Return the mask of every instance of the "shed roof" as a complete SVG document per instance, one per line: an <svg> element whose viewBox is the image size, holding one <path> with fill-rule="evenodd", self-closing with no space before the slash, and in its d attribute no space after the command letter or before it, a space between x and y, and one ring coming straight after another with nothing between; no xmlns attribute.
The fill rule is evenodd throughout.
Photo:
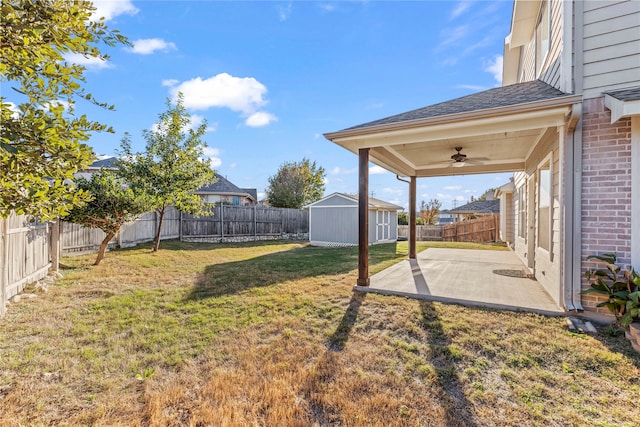
<svg viewBox="0 0 640 427"><path fill-rule="evenodd" d="M403 207L372 197L368 197L369 204L369 208L377 209L390 210L402 210ZM353 201L358 202L358 195L349 194L345 193L341 193L335 192L317 201L305 206L307 208L311 207L333 197L337 196Z"/></svg>

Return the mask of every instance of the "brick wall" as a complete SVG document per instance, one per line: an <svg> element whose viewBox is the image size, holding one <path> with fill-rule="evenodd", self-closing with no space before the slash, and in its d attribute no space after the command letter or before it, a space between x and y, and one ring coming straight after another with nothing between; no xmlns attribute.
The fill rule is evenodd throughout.
<svg viewBox="0 0 640 427"><path fill-rule="evenodd" d="M615 253L618 258L618 264L626 268L630 265L631 257L631 118L626 118L612 124L610 111L604 107L604 98L596 98L583 101L583 139L582 208L582 272L599 264L585 261L587 256L604 253ZM599 300L590 294L582 297L585 309L594 309ZM583 288L589 288L588 284L583 277L582 282Z"/></svg>

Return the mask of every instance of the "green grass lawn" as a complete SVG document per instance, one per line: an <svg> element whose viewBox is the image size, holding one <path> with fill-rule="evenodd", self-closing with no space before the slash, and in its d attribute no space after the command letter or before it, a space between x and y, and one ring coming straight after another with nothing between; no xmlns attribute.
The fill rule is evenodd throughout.
<svg viewBox="0 0 640 427"><path fill-rule="evenodd" d="M100 266L92 266L93 255L65 258L64 277L37 298L11 305L5 318L0 321L0 425L159 425L270 426L381 425L487 426L557 425L634 426L640 417L640 357L614 327L602 327L596 337L568 332L563 319L522 313L502 312L351 292L357 276L357 248L315 248L293 242L262 242L246 244L200 244L166 241L156 254L147 246L110 252ZM407 257L406 243L371 246L370 269L373 274ZM418 242L418 251L432 247L502 248L481 245Z"/></svg>

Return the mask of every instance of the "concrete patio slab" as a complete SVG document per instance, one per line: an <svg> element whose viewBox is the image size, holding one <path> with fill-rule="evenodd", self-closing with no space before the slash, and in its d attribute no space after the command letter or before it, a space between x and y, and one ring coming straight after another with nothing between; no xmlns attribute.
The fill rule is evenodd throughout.
<svg viewBox="0 0 640 427"><path fill-rule="evenodd" d="M405 260L371 277L369 287L355 286L358 291L393 295L473 306L481 306L500 309L537 312L552 315L561 315L565 313L535 279L505 276L504 273L527 272L526 267L513 252L509 251L430 248L418 254L416 260ZM498 275L495 271L503 273Z"/></svg>

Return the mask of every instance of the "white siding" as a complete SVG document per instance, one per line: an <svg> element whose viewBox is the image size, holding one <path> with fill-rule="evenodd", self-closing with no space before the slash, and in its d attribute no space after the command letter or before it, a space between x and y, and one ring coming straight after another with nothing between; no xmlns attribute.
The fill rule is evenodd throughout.
<svg viewBox="0 0 640 427"><path fill-rule="evenodd" d="M551 30L550 47L549 52L545 60L540 77L541 80L556 88L561 89L561 65L563 45L562 37L563 31L562 24L563 20L562 16L563 8L561 1L555 0L550 3L551 21Z"/></svg>
<svg viewBox="0 0 640 427"><path fill-rule="evenodd" d="M604 91L640 85L640 1L634 0L625 1L584 1L584 18L583 91L585 98L600 97Z"/></svg>

